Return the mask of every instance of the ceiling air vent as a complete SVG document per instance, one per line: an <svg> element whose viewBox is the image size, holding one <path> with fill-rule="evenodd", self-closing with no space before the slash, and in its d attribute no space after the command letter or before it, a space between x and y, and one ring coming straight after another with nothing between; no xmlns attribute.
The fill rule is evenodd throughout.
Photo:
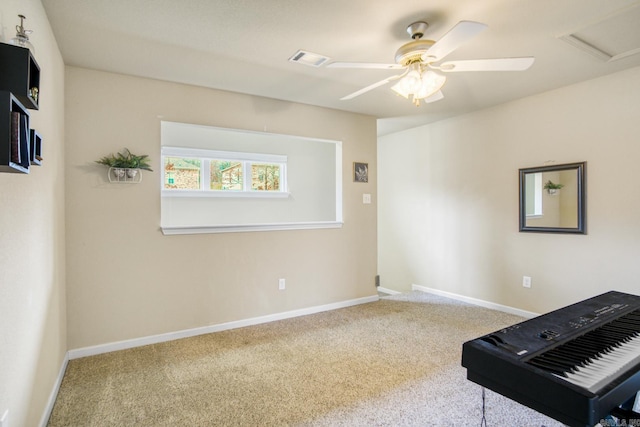
<svg viewBox="0 0 640 427"><path fill-rule="evenodd" d="M315 67L319 67L325 63L331 58L314 53L301 50L298 50L293 56L289 58L289 62L300 63L306 65Z"/></svg>
<svg viewBox="0 0 640 427"><path fill-rule="evenodd" d="M640 6L636 4L617 11L584 26L570 33L558 37L575 47L596 57L605 62L609 62L640 53L640 16Z"/></svg>

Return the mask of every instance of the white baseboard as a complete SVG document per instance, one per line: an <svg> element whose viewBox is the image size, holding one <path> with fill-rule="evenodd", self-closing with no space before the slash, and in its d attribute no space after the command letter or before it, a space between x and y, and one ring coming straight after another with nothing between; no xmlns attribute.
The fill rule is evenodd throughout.
<svg viewBox="0 0 640 427"><path fill-rule="evenodd" d="M62 365L60 369L52 390L49 397L46 407L39 424L40 427L46 427L48 423L51 414L59 391L69 360L69 353L67 352L64 357Z"/></svg>
<svg viewBox="0 0 640 427"><path fill-rule="evenodd" d="M216 332L254 325L348 307L361 304L378 301L379 297L375 295L335 303L295 310L247 319L157 335L70 350L66 354L44 412L39 424L40 427L46 427L65 373L69 360L147 345ZM422 291L484 307L501 311L531 319L539 314L494 303L439 290L412 284L412 290ZM381 287L377 287L379 291L392 295L401 294L401 292Z"/></svg>
<svg viewBox="0 0 640 427"><path fill-rule="evenodd" d="M377 290L380 292L385 293L391 295L395 295L403 293L401 292L386 288L379 286L381 287L377 287Z"/></svg>
<svg viewBox="0 0 640 427"><path fill-rule="evenodd" d="M415 290L429 293L465 302L475 305L508 313L527 318L532 318L537 316L540 314L507 306L457 294L412 284L412 290Z"/></svg>
<svg viewBox="0 0 640 427"><path fill-rule="evenodd" d="M368 297L365 297L329 304L290 311L236 321L168 333L121 341L76 349L68 350L68 360L137 347L152 344L216 332L254 325L327 311L372 302L379 301L378 295Z"/></svg>

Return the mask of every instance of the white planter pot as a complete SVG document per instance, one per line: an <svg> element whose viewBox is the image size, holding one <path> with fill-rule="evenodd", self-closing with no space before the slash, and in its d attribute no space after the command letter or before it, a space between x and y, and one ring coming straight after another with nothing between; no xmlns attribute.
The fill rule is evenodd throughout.
<svg viewBox="0 0 640 427"><path fill-rule="evenodd" d="M108 178L109 182L114 183L139 183L142 179L142 175L139 169L135 168L122 168L110 167L108 171Z"/></svg>

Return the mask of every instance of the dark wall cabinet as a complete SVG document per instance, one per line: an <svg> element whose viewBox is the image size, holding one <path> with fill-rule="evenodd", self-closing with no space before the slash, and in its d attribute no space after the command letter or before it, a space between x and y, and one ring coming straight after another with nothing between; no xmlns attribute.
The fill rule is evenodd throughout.
<svg viewBox="0 0 640 427"><path fill-rule="evenodd" d="M42 161L42 139L39 133L34 129L30 129L30 165L36 165L40 166Z"/></svg>
<svg viewBox="0 0 640 427"><path fill-rule="evenodd" d="M12 93L5 91L0 91L0 122L0 171L7 172L17 172L28 173L30 164L30 129L29 127L30 115L28 111L17 98Z"/></svg>
<svg viewBox="0 0 640 427"><path fill-rule="evenodd" d="M0 172L8 172L29 173L30 165L41 165L42 157L42 136L34 129L30 129L30 116L29 109L37 110L39 106L40 86L40 69L29 49L17 46L0 43L0 108Z"/></svg>
<svg viewBox="0 0 640 427"><path fill-rule="evenodd" d="M17 46L5 44L0 44L0 73L0 90L4 90L12 92L21 102L26 108L38 110L39 106L40 86L40 69L29 49Z"/></svg>

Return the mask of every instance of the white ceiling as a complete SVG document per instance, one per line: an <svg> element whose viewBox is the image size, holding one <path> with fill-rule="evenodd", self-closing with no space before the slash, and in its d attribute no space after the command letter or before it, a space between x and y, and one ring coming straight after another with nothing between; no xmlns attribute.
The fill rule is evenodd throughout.
<svg viewBox="0 0 640 427"><path fill-rule="evenodd" d="M69 65L202 86L361 113L377 117L380 135L432 122L640 65L640 53L629 54L640 48L640 0L223 0L42 0L65 62ZM445 99L416 107L384 86L348 101L339 101L341 97L389 76L398 74L398 70L380 70L317 68L289 62L289 58L300 49L328 56L334 61L393 63L396 49L410 40L405 28L417 19L430 23L424 38L436 40L462 19L486 23L490 28L448 56L446 60L525 56L535 56L536 61L529 70L521 72L450 73L443 91ZM578 38L611 55L613 60L590 54L561 39L568 34Z"/></svg>

